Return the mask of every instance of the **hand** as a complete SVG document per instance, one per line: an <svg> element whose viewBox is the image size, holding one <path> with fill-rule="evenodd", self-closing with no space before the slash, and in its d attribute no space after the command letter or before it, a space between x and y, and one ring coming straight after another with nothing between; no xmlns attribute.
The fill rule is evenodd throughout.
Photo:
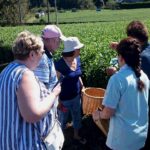
<svg viewBox="0 0 150 150"><path fill-rule="evenodd" d="M112 50L117 50L118 42L111 42L110 44L110 48L114 49Z"/></svg>
<svg viewBox="0 0 150 150"><path fill-rule="evenodd" d="M54 88L52 93L56 96L58 96L60 94L61 90L61 88L60 83Z"/></svg>
<svg viewBox="0 0 150 150"><path fill-rule="evenodd" d="M108 76L110 76L116 73L117 71L116 67L111 66L107 68L106 67L106 72Z"/></svg>
<svg viewBox="0 0 150 150"><path fill-rule="evenodd" d="M83 91L84 93L85 88L83 85L81 88L82 93Z"/></svg>
<svg viewBox="0 0 150 150"><path fill-rule="evenodd" d="M98 121L100 118L99 114L100 116L100 111L96 110L96 111L92 113L92 117L94 121Z"/></svg>

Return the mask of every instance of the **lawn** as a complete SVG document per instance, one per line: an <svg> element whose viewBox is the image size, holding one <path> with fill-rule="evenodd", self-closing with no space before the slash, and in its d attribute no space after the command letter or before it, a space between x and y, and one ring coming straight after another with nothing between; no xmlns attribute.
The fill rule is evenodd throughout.
<svg viewBox="0 0 150 150"><path fill-rule="evenodd" d="M123 21L139 20L143 20L143 21L148 19L148 14L150 14L150 9L148 8L146 9L137 9L119 10L112 10L102 9L102 11L90 10L79 10L76 12L69 11L69 10L63 13L59 13L58 11L58 23L75 23L92 22L106 22ZM55 23L56 21L56 15L53 11L53 13L50 13L50 22ZM39 22L39 19L35 19L35 17L33 16L29 18L28 22ZM45 20L47 23L47 16L40 18L41 19Z"/></svg>
<svg viewBox="0 0 150 150"><path fill-rule="evenodd" d="M59 26L64 34L64 35L69 36L77 36L85 46L81 51L81 57L83 69L84 70L83 75L84 80L87 86L94 86L106 88L107 78L105 73L105 69L109 64L110 59L116 55L109 47L109 43L112 41L118 41L126 36L125 29L128 23L132 20L138 19L143 21L150 29L150 22L147 14L150 14L150 9L135 9L131 10L103 10L100 12L85 10L87 11L80 11L73 13L71 12L61 13L58 15L62 15L62 19L66 20L70 18L75 21L79 22L79 18L82 18L82 20L89 20L89 22L85 23L58 24ZM9 27L0 27L1 32L0 33L0 44L1 49L0 53L0 62L4 63L8 62L9 56L3 54L1 50L10 50L13 41L18 33L24 30L28 30L36 34L41 34L41 31L45 25L36 25L32 26L22 25L23 26ZM61 52L63 48L62 44L57 54L56 52L55 59L59 58ZM97 22L97 18L102 19L101 22ZM90 22L90 18L94 20L95 22ZM5 57L5 61L1 61Z"/></svg>

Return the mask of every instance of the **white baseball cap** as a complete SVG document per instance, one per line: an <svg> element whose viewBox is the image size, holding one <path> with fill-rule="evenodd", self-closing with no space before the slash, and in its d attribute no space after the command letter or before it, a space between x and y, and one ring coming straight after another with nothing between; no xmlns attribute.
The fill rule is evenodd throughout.
<svg viewBox="0 0 150 150"><path fill-rule="evenodd" d="M76 51L74 50L79 49L83 47L85 45L81 43L77 37L67 37L64 41L64 50L63 51L64 53L69 52Z"/></svg>

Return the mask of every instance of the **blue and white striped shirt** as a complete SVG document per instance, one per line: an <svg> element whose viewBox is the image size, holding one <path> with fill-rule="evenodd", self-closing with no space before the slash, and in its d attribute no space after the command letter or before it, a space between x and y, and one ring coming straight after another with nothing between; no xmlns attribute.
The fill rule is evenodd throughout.
<svg viewBox="0 0 150 150"><path fill-rule="evenodd" d="M47 58L49 57L45 54L44 54L41 59L39 64L35 70L34 69L34 73L39 79L39 80L45 84L50 91L54 86L58 80L57 77L55 67L53 62L53 58Z"/></svg>
<svg viewBox="0 0 150 150"><path fill-rule="evenodd" d="M50 112L40 121L36 123L29 123L24 120L21 115L19 110L16 93L18 87L22 78L23 73L28 69L23 65L19 64L15 61L11 63L1 72L0 77L0 129L0 150L41 150L45 149L45 147L40 139L39 133L42 136L46 136L52 125Z"/></svg>

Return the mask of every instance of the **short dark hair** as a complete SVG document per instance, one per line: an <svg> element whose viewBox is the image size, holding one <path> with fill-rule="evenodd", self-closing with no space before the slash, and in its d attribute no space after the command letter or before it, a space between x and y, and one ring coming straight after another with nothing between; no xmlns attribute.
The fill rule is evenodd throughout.
<svg viewBox="0 0 150 150"><path fill-rule="evenodd" d="M74 56L75 52L76 51L73 51L69 52L62 52L62 56L65 57L70 57Z"/></svg>
<svg viewBox="0 0 150 150"><path fill-rule="evenodd" d="M126 29L126 31L127 35L138 39L139 41L145 43L143 44L148 43L148 30L146 26L144 25L145 24L139 21L133 21L131 22L130 22Z"/></svg>

